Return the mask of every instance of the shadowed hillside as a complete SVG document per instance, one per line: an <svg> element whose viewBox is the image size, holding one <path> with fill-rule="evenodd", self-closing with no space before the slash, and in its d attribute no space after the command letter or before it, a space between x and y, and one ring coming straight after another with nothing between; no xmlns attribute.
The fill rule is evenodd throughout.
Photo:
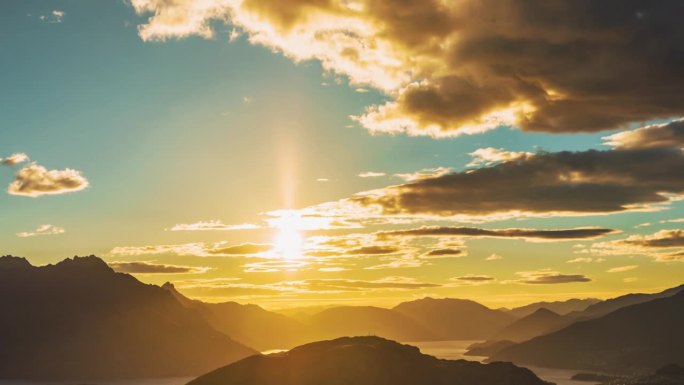
<svg viewBox="0 0 684 385"><path fill-rule="evenodd" d="M511 309L507 312L520 318L530 315L540 309L546 309L560 315L564 315L573 312L580 312L597 303L601 302L601 300L593 298L588 298L584 299L571 299L564 301L542 302L538 302Z"/></svg>
<svg viewBox="0 0 684 385"><path fill-rule="evenodd" d="M569 319L544 308L541 308L533 313L510 324L495 334L491 339L495 341L507 340L515 342L522 342L543 334L557 330L572 323Z"/></svg>
<svg viewBox="0 0 684 385"><path fill-rule="evenodd" d="M492 360L501 360L536 366L590 370L621 373L648 372L670 363L683 365L684 359L684 292L680 292L676 295L622 308L600 318L576 323L556 332L533 339L504 349L492 356Z"/></svg>
<svg viewBox="0 0 684 385"><path fill-rule="evenodd" d="M238 341L261 351L272 349L287 349L302 343L313 341L314 337L308 328L302 323L286 316L265 310L257 305L248 304L244 305L234 302L216 303L206 303L188 298L179 293L172 284L167 283L161 287L172 293L181 304L197 311L216 329Z"/></svg>
<svg viewBox="0 0 684 385"><path fill-rule="evenodd" d="M418 322L398 312L389 309L367 306L350 306L348 307L338 307L325 310L310 317L308 321L309 326L324 339L360 335L376 335L391 339L402 341L420 341L433 340L437 338L433 332Z"/></svg>
<svg viewBox="0 0 684 385"><path fill-rule="evenodd" d="M188 385L339 385L480 385L542 385L546 384L527 369L517 367L509 363L483 364L461 360L457 361L442 360L422 354L416 347L401 344L376 337L354 337L313 343L296 348L288 352L266 356L253 356L200 377Z"/></svg>
<svg viewBox="0 0 684 385"><path fill-rule="evenodd" d="M485 339L515 321L515 317L502 311L489 309L485 306L473 301L457 299L442 299L424 298L424 299L402 303L392 309L417 321L425 326L441 339L446 340L472 340Z"/></svg>
<svg viewBox="0 0 684 385"><path fill-rule="evenodd" d="M128 274L116 273L95 256L63 260L55 265L34 268L24 259L12 257L0 257L0 342L0 378L45 379L104 379L179 376L198 374L256 353L215 330L194 311L184 307L166 291L156 286L143 284Z"/></svg>

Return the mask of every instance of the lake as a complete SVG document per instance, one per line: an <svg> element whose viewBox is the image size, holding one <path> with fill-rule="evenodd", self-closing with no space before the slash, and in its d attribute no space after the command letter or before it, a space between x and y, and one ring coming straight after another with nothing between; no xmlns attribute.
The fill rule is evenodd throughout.
<svg viewBox="0 0 684 385"><path fill-rule="evenodd" d="M464 356L468 346L474 343L483 341L460 341L441 341L419 342L411 342L407 344L419 347L422 353L434 356L439 358L452 360L463 359L474 361L482 361L487 357L468 356ZM581 371L577 370L553 369L548 368L528 367L531 370L539 377L546 381L552 382L558 385L591 385L591 382L584 382L571 380L572 376Z"/></svg>
<svg viewBox="0 0 684 385"><path fill-rule="evenodd" d="M482 341L431 341L429 342L409 342L408 344L419 347L422 352L439 358L452 360L463 359L474 361L481 361L486 357L464 356L468 346L473 343ZM0 380L0 385L79 385L83 384L92 385L185 385L193 378L170 378L168 379L146 379L123 381L75 381L59 382L39 381L35 382L31 381L6 381ZM575 374L579 371L530 367L528 368L544 380L555 383L558 385L590 385L591 383L570 380L571 376ZM263 353L275 353L283 350L274 350Z"/></svg>

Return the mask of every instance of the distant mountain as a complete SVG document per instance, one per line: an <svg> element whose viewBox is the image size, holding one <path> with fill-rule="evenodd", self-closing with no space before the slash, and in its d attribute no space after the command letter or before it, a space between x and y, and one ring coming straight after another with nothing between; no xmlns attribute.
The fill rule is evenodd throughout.
<svg viewBox="0 0 684 385"><path fill-rule="evenodd" d="M655 299L670 297L680 292L684 291L684 284L676 287L668 289L658 293L650 294L637 293L635 294L629 294L606 300L590 306L582 312L576 312L568 315L580 318L594 318L602 316L624 307L634 305L651 301Z"/></svg>
<svg viewBox="0 0 684 385"><path fill-rule="evenodd" d="M314 337L307 327L302 323L286 316L265 310L259 306L250 304L243 305L235 302L216 303L207 303L187 298L177 291L172 284L167 283L161 287L172 294L181 304L197 311L216 329L238 341L261 351L273 349L288 349L305 342L313 341Z"/></svg>
<svg viewBox="0 0 684 385"><path fill-rule="evenodd" d="M587 298L585 299L572 299L564 301L544 302L538 302L515 308L508 311L511 314L519 318L525 317L535 312L540 309L546 309L560 315L564 315L573 312L582 312L590 306L601 302L601 300L594 298Z"/></svg>
<svg viewBox="0 0 684 385"><path fill-rule="evenodd" d="M313 343L296 348L288 352L265 356L254 356L222 368L191 381L188 385L275 385L416 385L548 385L527 369L517 367L509 363L484 364L462 360L456 361L441 360L421 353L416 347L401 344L376 337L354 337Z"/></svg>
<svg viewBox="0 0 684 385"><path fill-rule="evenodd" d="M415 320L400 313L389 309L369 306L348 306L327 309L308 318L308 326L323 338L336 338L346 336L352 336L373 335L400 341L424 341L437 339L435 335L427 328Z"/></svg>
<svg viewBox="0 0 684 385"><path fill-rule="evenodd" d="M23 259L14 257L0 257L0 378L61 380L138 378L145 377L186 376L204 372L256 353L251 349L238 343L214 329L195 311L185 308L165 290L156 286L143 284L128 274L116 273L96 256L68 259L54 265L35 267Z"/></svg>
<svg viewBox="0 0 684 385"><path fill-rule="evenodd" d="M495 341L507 340L515 342L521 342L559 329L572 323L571 319L564 317L544 308L539 308L535 312L516 321L505 327L488 339Z"/></svg>
<svg viewBox="0 0 684 385"><path fill-rule="evenodd" d="M522 364L546 367L578 369L615 373L649 372L667 364L675 364L684 365L684 292L680 292L672 296L622 308L600 318L578 322L558 331L504 349L492 356L492 360L511 361Z"/></svg>
<svg viewBox="0 0 684 385"><path fill-rule="evenodd" d="M419 322L433 332L439 339L448 340L481 340L487 338L516 320L514 316L503 311L491 309L474 301L448 298L442 299L426 298L402 303L392 309Z"/></svg>

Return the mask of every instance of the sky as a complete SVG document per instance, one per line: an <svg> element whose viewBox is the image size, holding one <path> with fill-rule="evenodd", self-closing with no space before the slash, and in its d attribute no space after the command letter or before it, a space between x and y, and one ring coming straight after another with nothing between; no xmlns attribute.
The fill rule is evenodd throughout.
<svg viewBox="0 0 684 385"><path fill-rule="evenodd" d="M201 0L115 0L101 1L57 0L0 3L0 185L0 253L26 257L35 265L51 264L75 255L99 255L115 269L149 283L173 282L182 293L201 300L251 302L273 309L330 304L389 306L423 296L470 298L494 307L579 297L605 298L636 291L652 292L683 283L684 258L684 115L683 28L675 16L683 6L676 1L560 1L549 3L509 0L487 6L488 1Z"/></svg>

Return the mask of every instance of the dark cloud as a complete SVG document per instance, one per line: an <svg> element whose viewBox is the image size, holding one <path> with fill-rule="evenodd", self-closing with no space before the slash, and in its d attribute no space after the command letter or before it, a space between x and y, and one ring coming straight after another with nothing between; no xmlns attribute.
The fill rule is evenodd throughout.
<svg viewBox="0 0 684 385"><path fill-rule="evenodd" d="M138 28L143 40L159 40L197 35L209 38L214 36L212 22L230 22L251 37L250 41L282 52L295 60L319 59L325 69L349 76L353 82L375 86L395 96L387 104L373 108L358 121L374 132L407 132L413 135L440 135L466 131L473 126L484 125L490 128L502 123L515 124L529 131L562 132L593 132L627 127L630 123L682 116L684 111L684 25L681 21L684 5L681 0L467 0L449 2L434 0L360 0L352 4L342 0L252 0L234 3L217 0L204 1L200 7L192 0L137 0L131 3L139 13L149 13L149 20Z"/></svg>
<svg viewBox="0 0 684 385"><path fill-rule="evenodd" d="M426 256L430 257L451 256L460 255L464 252L463 251L459 249L455 249L444 248L440 249L436 249L430 250L427 254L426 252Z"/></svg>
<svg viewBox="0 0 684 385"><path fill-rule="evenodd" d="M530 284L552 284L575 283L579 282L582 283L591 281L591 279L585 275L573 274L563 274L558 272L547 270L541 270L539 271L521 272L517 273L521 278L517 283Z"/></svg>
<svg viewBox="0 0 684 385"><path fill-rule="evenodd" d="M632 236L619 242L628 245L651 248L663 248L684 247L684 231L679 229L675 230L662 230L650 236Z"/></svg>
<svg viewBox="0 0 684 385"><path fill-rule="evenodd" d="M648 126L633 130L622 132L606 137L607 144L613 146L618 149L660 148L671 148L684 147L684 120L678 120L665 124Z"/></svg>
<svg viewBox="0 0 684 385"><path fill-rule="evenodd" d="M521 229L516 228L491 230L467 227L448 227L426 226L420 228L404 230L385 231L377 233L377 237L384 238L402 236L416 237L429 236L484 237L523 238L540 239L565 240L595 238L616 232L612 229L598 228L579 228L573 229L551 230Z"/></svg>
<svg viewBox="0 0 684 385"><path fill-rule="evenodd" d="M134 274L170 274L193 273L201 273L206 272L209 268L199 267L183 266L175 265L159 264L151 262L141 261L135 261L133 262L111 262L107 264L114 270L118 272Z"/></svg>
<svg viewBox="0 0 684 385"><path fill-rule="evenodd" d="M367 194L359 194L351 198L352 202L368 207L379 207L384 214L424 214L444 216L463 215L486 215L526 213L536 214L561 213L589 214L618 212L668 202L670 198L666 194L684 194L684 153L679 149L645 149L640 150L543 153L517 161L503 163L466 172L459 172L390 187Z"/></svg>
<svg viewBox="0 0 684 385"><path fill-rule="evenodd" d="M381 246L375 245L377 246L366 246L360 247L346 251L346 254L355 255L375 255L390 254L395 253L402 250L400 248L392 246Z"/></svg>

